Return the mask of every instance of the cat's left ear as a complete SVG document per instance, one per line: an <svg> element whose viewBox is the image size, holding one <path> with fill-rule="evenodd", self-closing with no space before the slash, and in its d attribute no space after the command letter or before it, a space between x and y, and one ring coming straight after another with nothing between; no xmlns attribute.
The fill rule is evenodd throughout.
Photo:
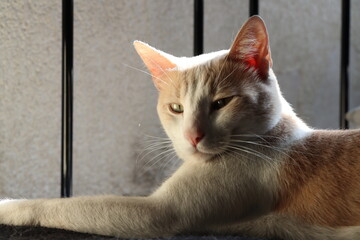
<svg viewBox="0 0 360 240"><path fill-rule="evenodd" d="M156 49L152 47L147 44L140 41L134 41L134 46L136 50L140 56L150 72L152 76L153 81L158 90L161 90L163 84L167 83L161 77L165 74L166 76L166 71L176 68L177 65L174 63L175 57L171 55Z"/></svg>
<svg viewBox="0 0 360 240"><path fill-rule="evenodd" d="M230 49L229 58L233 60L238 61L246 66L246 67L255 69L258 73L260 78L264 79L264 80L268 78L269 70L272 66L272 62L268 35L266 27L264 21L258 16L253 16L242 26L233 43Z"/></svg>

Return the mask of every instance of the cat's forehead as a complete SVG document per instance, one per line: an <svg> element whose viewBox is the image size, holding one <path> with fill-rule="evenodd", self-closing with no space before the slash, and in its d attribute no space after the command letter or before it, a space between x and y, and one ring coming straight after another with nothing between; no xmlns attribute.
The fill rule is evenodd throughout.
<svg viewBox="0 0 360 240"><path fill-rule="evenodd" d="M241 90L242 86L246 83L246 79L250 77L240 64L229 61L224 55L224 57L211 60L187 69L180 72L179 80L180 82L180 96L189 96L199 95L215 97L226 97L230 95L237 95Z"/></svg>
<svg viewBox="0 0 360 240"><path fill-rule="evenodd" d="M214 98L223 98L236 95L241 95L250 86L255 84L253 71L250 71L239 62L228 59L228 51L223 51L212 53L190 58L181 58L184 64L177 63L177 68L169 71L161 77L164 83L162 90L160 91L161 99L170 101L183 100L186 98L191 99L191 101L199 100L202 98L210 98L210 100L214 100ZM185 61L187 65L185 68Z"/></svg>
<svg viewBox="0 0 360 240"><path fill-rule="evenodd" d="M181 95L188 95L192 96L197 94L202 93L202 95L206 95L215 94L218 86L217 82L217 78L220 78L219 73L220 73L217 68L217 64L212 61L196 66L183 71L180 73L181 87Z"/></svg>
<svg viewBox="0 0 360 240"><path fill-rule="evenodd" d="M194 67L203 65L213 61L216 61L224 58L228 55L229 51L230 50L223 50L219 51L203 54L197 56L191 57L180 57L175 60L175 62L177 66L177 70L181 71L185 71L191 69L195 68Z"/></svg>

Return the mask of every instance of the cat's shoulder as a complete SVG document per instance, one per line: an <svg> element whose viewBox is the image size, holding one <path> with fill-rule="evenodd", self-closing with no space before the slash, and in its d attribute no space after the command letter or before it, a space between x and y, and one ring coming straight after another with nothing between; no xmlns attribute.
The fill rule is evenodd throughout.
<svg viewBox="0 0 360 240"><path fill-rule="evenodd" d="M345 141L349 141L356 140L360 142L360 129L353 129L351 130L313 130L304 140L310 141L311 140L319 140L338 141L340 140Z"/></svg>
<svg viewBox="0 0 360 240"><path fill-rule="evenodd" d="M355 129L353 130L314 130L310 132L307 136L299 140L293 145L293 149L299 149L303 150L310 152L323 153L324 155L332 153L338 153L336 154L344 153L345 156L347 153L358 154L360 159L360 129Z"/></svg>

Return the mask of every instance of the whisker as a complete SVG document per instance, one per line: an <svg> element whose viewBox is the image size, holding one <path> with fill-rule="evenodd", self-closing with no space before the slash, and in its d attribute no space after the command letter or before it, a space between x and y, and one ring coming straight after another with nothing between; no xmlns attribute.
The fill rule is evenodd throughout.
<svg viewBox="0 0 360 240"><path fill-rule="evenodd" d="M149 166L147 167L151 168L160 161L164 158L170 154L174 152L174 150L172 149L168 149L170 150L167 150L163 152L162 152L151 159L145 164L144 163L144 167L145 167ZM152 162L153 162L150 166L148 165ZM152 161L157 160L154 162Z"/></svg>
<svg viewBox="0 0 360 240"><path fill-rule="evenodd" d="M155 142L148 145L148 146L143 149L143 151L149 150L152 149L159 149L167 147L170 147L171 145L167 143L157 142Z"/></svg>
<svg viewBox="0 0 360 240"><path fill-rule="evenodd" d="M223 61L223 63L218 74L216 78L216 83L221 75L223 68L225 65L229 55L226 55L226 56Z"/></svg>
<svg viewBox="0 0 360 240"><path fill-rule="evenodd" d="M175 159L176 159L177 156L175 152L171 152L173 153L170 153L170 156L172 154L174 155L170 158L164 163L162 165L160 168L161 169L165 169L165 167L169 164Z"/></svg>
<svg viewBox="0 0 360 240"><path fill-rule="evenodd" d="M155 143L172 143L172 142L171 140L159 139L147 139L143 141L150 144Z"/></svg>
<svg viewBox="0 0 360 240"><path fill-rule="evenodd" d="M150 160L147 164L143 165L142 167L138 169L138 173L140 177L141 176L147 172L153 169L153 167L164 159L165 159L175 153L171 152L170 152L165 154L164 155L157 159L154 158ZM160 165L160 169L163 170L162 166L164 164ZM167 160L166 163L167 164L172 160ZM149 165L152 161L153 163L150 165ZM170 158L173 159L173 158L174 157ZM157 161L154 161L155 160Z"/></svg>
<svg viewBox="0 0 360 240"><path fill-rule="evenodd" d="M244 146L239 147L239 146L228 145L228 149L229 148L241 151L258 157L261 159L266 160L272 162L274 161L269 157L265 155L250 148L242 147Z"/></svg>
<svg viewBox="0 0 360 240"><path fill-rule="evenodd" d="M160 69L170 81L171 82L173 87L176 88L177 88L177 85L176 87L172 78L170 78L170 77L164 69L156 62L151 58L146 56L142 56L144 57L150 61ZM166 83L168 86L168 83L158 78L156 78L162 81L160 82Z"/></svg>
<svg viewBox="0 0 360 240"><path fill-rule="evenodd" d="M234 68L226 77L221 80L220 84L223 82L235 72L236 69L237 71L237 68Z"/></svg>
<svg viewBox="0 0 360 240"><path fill-rule="evenodd" d="M249 159L246 155L241 153L242 152L230 151L232 152L228 152L231 156L236 157L240 156L241 158L245 158L246 160L250 160Z"/></svg>
<svg viewBox="0 0 360 240"><path fill-rule="evenodd" d="M157 145L155 146L151 146L147 147L143 150L141 152L138 156L136 160L136 164L139 164L137 163L142 162L143 159L150 154L156 151L166 149L171 147L171 145ZM146 153L144 152L149 151Z"/></svg>
<svg viewBox="0 0 360 240"><path fill-rule="evenodd" d="M259 138L265 141L266 141L266 138L273 138L277 139L284 140L284 138L276 136L268 135L263 135L253 134L249 133L251 134L240 134L230 135L233 137L250 137Z"/></svg>
<svg viewBox="0 0 360 240"><path fill-rule="evenodd" d="M156 62L151 58L146 56L144 57L147 58L149 60L159 68L167 77L172 83L173 81L169 76L165 70Z"/></svg>
<svg viewBox="0 0 360 240"><path fill-rule="evenodd" d="M252 149L248 150L250 149L246 149L242 147L238 146L229 145L228 148L241 151L246 153L254 155L258 157L263 158L263 156L259 154L253 152Z"/></svg>
<svg viewBox="0 0 360 240"><path fill-rule="evenodd" d="M148 75L151 76L151 77L156 79L167 85L168 85L168 83L157 77L156 77L153 75L141 69L139 69L135 67L133 67L124 63L122 63L123 65L132 69L135 70L139 71Z"/></svg>
<svg viewBox="0 0 360 240"><path fill-rule="evenodd" d="M250 144L258 146L267 148L273 150L286 156L287 158L292 160L292 162L296 163L296 160L284 151L282 150L284 149L289 150L285 148L274 147L276 146L267 145L250 141L238 140L233 140L230 142L234 143L238 143L236 142ZM296 165L298 165L297 163Z"/></svg>
<svg viewBox="0 0 360 240"><path fill-rule="evenodd" d="M270 145L263 144L256 142L243 140L237 139L233 139L231 140L230 141L230 142L237 143L237 142L242 143L250 144L263 147L274 150L278 152L282 153L288 156L286 152L282 150L286 149L286 150L289 148L283 148Z"/></svg>
<svg viewBox="0 0 360 240"><path fill-rule="evenodd" d="M143 135L150 138L158 139L162 139L171 140L167 137L162 137L154 136L146 134Z"/></svg>
<svg viewBox="0 0 360 240"><path fill-rule="evenodd" d="M232 135L231 137L251 137L258 138L265 142L266 143L270 145L268 146L272 146L274 145L267 140L271 140L266 138L269 138L283 140L284 140L284 138L276 136L269 135L265 135L249 134L240 134L236 135ZM284 147L276 146L277 149L283 149L288 150L291 152L297 153L305 155L310 155L314 156L317 155L309 152L305 152L299 151L293 149L292 150L290 146Z"/></svg>

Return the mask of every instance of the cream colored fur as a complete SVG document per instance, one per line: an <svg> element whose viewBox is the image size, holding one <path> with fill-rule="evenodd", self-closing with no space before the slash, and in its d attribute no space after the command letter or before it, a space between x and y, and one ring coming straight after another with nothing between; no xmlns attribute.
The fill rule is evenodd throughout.
<svg viewBox="0 0 360 240"><path fill-rule="evenodd" d="M130 238L162 237L190 233L233 234L242 234L258 237L275 237L291 240L332 240L336 239L353 240L360 239L360 227L333 228L311 225L299 220L294 216L277 213L274 210L279 197L281 174L281 168L286 162L291 146L302 144L301 140L315 132L299 119L282 96L275 76L270 67L266 73L268 79L260 80L255 69L246 69L245 64L240 64L238 75L231 72L223 78L241 76L245 79L240 88L227 89L225 95L218 91L214 93L208 79L215 80L228 66L228 57L234 51L241 51L241 46L248 45L257 39L246 39L243 45L237 45L229 51L222 51L190 59L173 57L140 42L134 42L137 49L153 76L154 83L159 90L158 112L161 121L177 153L184 161L181 167L151 195L147 197L128 197L112 196L78 197L66 199L8 200L0 201L0 223L14 225L32 225L66 229L75 231ZM195 149L186 138L186 131L192 130L205 131L204 136ZM233 97L224 110L208 110L217 99L226 98L230 93ZM252 17L242 29L261 28L265 31L262 21L259 17ZM185 110L181 115L169 112L170 103L181 103ZM263 66L271 66L270 52L265 52L264 59L269 62ZM231 137L237 137L233 147L243 149L231 149ZM246 112L237 111L244 105L248 105ZM254 138L262 143L246 144ZM209 75L207 69L211 69L219 75ZM264 136L274 142L267 146ZM238 56L247 57L248 49ZM256 38L258 33L247 35ZM259 111L265 115L258 116Z"/></svg>

